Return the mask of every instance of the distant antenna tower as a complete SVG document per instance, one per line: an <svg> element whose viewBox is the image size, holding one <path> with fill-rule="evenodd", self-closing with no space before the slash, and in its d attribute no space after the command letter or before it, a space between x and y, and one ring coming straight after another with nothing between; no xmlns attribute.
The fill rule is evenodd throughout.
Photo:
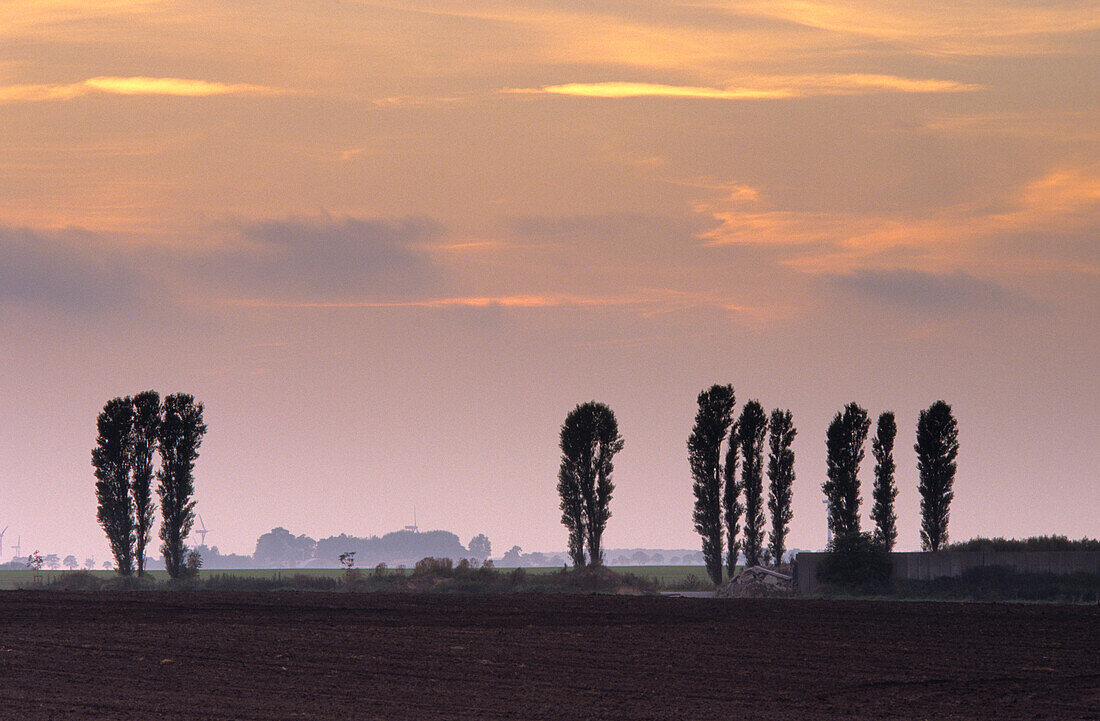
<svg viewBox="0 0 1100 721"><path fill-rule="evenodd" d="M2 562L3 556L3 539L4 535L10 526L5 526L3 530L0 530L0 562Z"/></svg>
<svg viewBox="0 0 1100 721"><path fill-rule="evenodd" d="M416 511L414 506L414 523L411 525L406 525L404 528L405 531L409 531L413 533L419 533L416 516Z"/></svg>
<svg viewBox="0 0 1100 721"><path fill-rule="evenodd" d="M201 515L197 515L200 527L197 532L200 536L200 545L205 546L205 535L209 532L206 528Z"/></svg>

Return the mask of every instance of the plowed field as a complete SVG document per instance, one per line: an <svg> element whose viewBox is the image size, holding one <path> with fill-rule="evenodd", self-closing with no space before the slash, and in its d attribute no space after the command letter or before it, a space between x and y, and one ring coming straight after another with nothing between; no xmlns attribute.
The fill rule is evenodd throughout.
<svg viewBox="0 0 1100 721"><path fill-rule="evenodd" d="M31 719L725 719L1100 719L1100 607L659 598L655 597L376 595L293 593L101 594L0 592L0 718Z"/></svg>

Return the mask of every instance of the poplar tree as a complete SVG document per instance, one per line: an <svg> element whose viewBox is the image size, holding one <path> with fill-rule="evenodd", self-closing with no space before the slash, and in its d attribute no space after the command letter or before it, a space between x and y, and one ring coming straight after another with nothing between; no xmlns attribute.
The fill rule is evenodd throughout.
<svg viewBox="0 0 1100 721"><path fill-rule="evenodd" d="M767 417L761 404L755 400L750 400L744 407L738 421L738 442L741 450L742 470L742 487L745 497L744 550L747 566L759 565L764 544L763 485L763 451L767 429Z"/></svg>
<svg viewBox="0 0 1100 721"><path fill-rule="evenodd" d="M769 512L771 516L770 554L776 567L781 564L785 550L785 540L793 514L791 506L793 485L795 479L793 441L797 433L793 425L792 413L788 410L783 411L776 409L771 414L769 426L769 450L767 471L770 483L768 503Z"/></svg>
<svg viewBox="0 0 1100 721"><path fill-rule="evenodd" d="M562 512L561 521L568 531L568 552L574 566L581 569L586 565L585 554L585 544L586 532L584 516L584 503L580 483L580 470L578 466L579 459L574 459L566 451L567 442L565 425L563 425L561 442L562 456L558 474L558 489L560 500L559 506ZM577 449L581 455L584 449ZM567 443L572 444L571 440Z"/></svg>
<svg viewBox="0 0 1100 721"><path fill-rule="evenodd" d="M96 480L95 489L97 500L97 520L103 528L109 543L118 573L127 577L132 573L135 535L130 494L130 480L132 457L132 444L133 408L131 398L113 398L107 402L97 419L97 441L91 455Z"/></svg>
<svg viewBox="0 0 1100 721"><path fill-rule="evenodd" d="M957 423L948 404L940 399L920 413L917 428L917 441L913 448L917 454L917 465L920 476L920 484L922 522L921 529L922 549L938 552L948 541L949 506L953 496L953 486L956 470L956 460L959 448Z"/></svg>
<svg viewBox="0 0 1100 721"><path fill-rule="evenodd" d="M723 507L725 519L725 529L728 541L728 548L726 556L726 566L730 578L735 575L742 544L739 537L741 517L745 506L740 502L741 486L738 476L739 456L738 438L739 428L735 420L730 427L729 439L723 472L724 487L723 494Z"/></svg>
<svg viewBox="0 0 1100 721"><path fill-rule="evenodd" d="M152 500L152 482L154 474L153 455L156 448L161 416L160 398L158 392L150 390L138 394L133 398L132 457L132 479L130 491L134 513L135 550L134 557L138 575L143 575L146 551L155 514L155 506Z"/></svg>
<svg viewBox="0 0 1100 721"><path fill-rule="evenodd" d="M892 551L896 542L897 534L894 504L897 493L894 477L896 467L893 457L893 450L897 429L894 413L889 411L881 413L877 422L876 433L872 440L872 452L875 459L873 497L871 516L875 524L874 541L886 552Z"/></svg>
<svg viewBox="0 0 1100 721"><path fill-rule="evenodd" d="M195 402L190 394L175 394L164 397L163 414L158 435L158 448L161 458L161 467L157 474L158 482L157 492L160 500L162 520L159 535L163 543L161 547L166 568L171 578L179 578L184 570L184 544L194 521L194 465L206 427L203 421L203 405Z"/></svg>
<svg viewBox="0 0 1100 721"><path fill-rule="evenodd" d="M577 406L567 417L561 429L560 443L562 458L559 473L559 491L562 501L563 521L570 533L570 553L576 566L584 566L584 556L575 545L575 538L583 538L590 565L601 565L603 561L602 546L602 534L611 515L609 505L614 488L612 477L614 456L623 448L623 440L619 433L616 419L609 406L592 401Z"/></svg>
<svg viewBox="0 0 1100 721"><path fill-rule="evenodd" d="M689 460L695 498L693 517L695 528L702 538L702 549L708 574L715 585L722 581L723 531L722 527L723 481L722 446L731 425L735 398L733 385L715 385L699 393L697 400L698 408L693 429L687 442Z"/></svg>
<svg viewBox="0 0 1100 721"><path fill-rule="evenodd" d="M864 457L864 447L870 424L867 412L856 403L848 403L842 412L836 414L827 431L827 479L822 487L828 501L828 524L835 538L858 534L860 530L859 507L861 503L860 494L859 467Z"/></svg>

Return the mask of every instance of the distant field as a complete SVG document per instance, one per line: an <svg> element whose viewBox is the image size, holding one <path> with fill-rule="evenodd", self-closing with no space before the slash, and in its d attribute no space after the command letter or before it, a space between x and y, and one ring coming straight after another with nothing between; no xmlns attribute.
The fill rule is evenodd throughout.
<svg viewBox="0 0 1100 721"><path fill-rule="evenodd" d="M652 579L666 585L680 582L692 575L702 580L706 580L706 571L704 566L608 566L617 573L630 573L640 577ZM227 575L245 578L269 578L280 576L306 575L313 577L340 578L345 572L341 569L205 569L200 572L200 578L216 575ZM0 570L0 590L8 590L36 584L36 579L43 584L48 584L51 579L71 572L67 570L45 570L38 572L30 570ZM540 568L524 568L525 573L536 574L559 572L561 567ZM110 578L116 575L114 571L95 570L89 573L101 578ZM150 571L149 575L158 581L167 580L168 576L166 571ZM510 571L512 568L498 567L501 571ZM371 569L359 569L366 572Z"/></svg>
<svg viewBox="0 0 1100 721"><path fill-rule="evenodd" d="M707 580L706 568L702 566L675 566L663 565L621 566L616 565L607 567L618 573L624 574L629 573L640 577L652 579L663 584L670 584L682 581L689 576L693 575L701 580ZM525 572L533 574L559 572L562 567L549 567L547 568L524 568ZM498 567L499 570L511 570L510 568Z"/></svg>
<svg viewBox="0 0 1100 721"><path fill-rule="evenodd" d="M200 571L200 577L204 578L212 576L225 575L247 578L271 578L279 576L307 575L313 577L324 577L339 578L345 572L341 569L206 569ZM36 580L47 585L52 579L71 573L67 570L44 570L40 572L29 570L0 570L0 590L17 588L35 584ZM95 576L104 579L114 578L117 574L113 571L96 570L88 572ZM169 577L166 571L150 571L146 573L157 581L166 581Z"/></svg>

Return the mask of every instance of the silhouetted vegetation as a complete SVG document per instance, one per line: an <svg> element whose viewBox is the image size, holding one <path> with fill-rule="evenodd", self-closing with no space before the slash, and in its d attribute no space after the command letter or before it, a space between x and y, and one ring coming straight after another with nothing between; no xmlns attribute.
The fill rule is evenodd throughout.
<svg viewBox="0 0 1100 721"><path fill-rule="evenodd" d="M106 534L119 575L128 576L133 572L133 564L135 536L130 491L132 448L133 406L130 397L110 399L97 419L98 436L95 447L92 451L92 463L96 477L95 490L98 504L97 519Z"/></svg>
<svg viewBox="0 0 1100 721"><path fill-rule="evenodd" d="M446 577L452 575L453 567L452 559L448 558L438 558L428 557L420 560L415 564L413 572L414 576L427 575L434 575Z"/></svg>
<svg viewBox="0 0 1100 721"><path fill-rule="evenodd" d="M165 586L156 582L149 576L129 576L113 575L109 577L100 576L87 571L76 571L69 573L52 575L45 584L45 588L52 590L65 591L117 591L124 590L143 591L154 590ZM30 587L42 587L35 584Z"/></svg>
<svg viewBox="0 0 1100 721"><path fill-rule="evenodd" d="M457 565L449 559L425 558L418 562L411 574L399 569L376 568L370 575L357 572L338 575L323 575L302 573L261 575L222 573L187 576L157 582L152 576L104 577L84 571L60 574L50 578L45 588L70 591L138 590L261 591L297 590L365 592L554 593L655 593L660 586L657 582L629 573L618 573L604 566L596 566L545 573L529 573L522 569L497 570L491 563L482 565L475 560L461 559ZM691 577L670 586L681 590L700 590L700 580Z"/></svg>
<svg viewBox="0 0 1100 721"><path fill-rule="evenodd" d="M693 429L687 443L695 500L693 516L695 528L702 538L702 548L708 574L715 585L722 581L723 536L722 513L725 504L731 557L736 564L741 508L738 499L738 486L736 478L724 473L721 458L722 445L732 424L735 395L732 385L714 385L697 396L698 409ZM727 458L727 471L731 462L737 467L736 443L732 443ZM725 496L723 499L723 482L725 478Z"/></svg>
<svg viewBox="0 0 1100 721"><path fill-rule="evenodd" d="M860 494L859 467L864 457L864 445L870 425L866 411L855 403L848 403L842 412L838 412L827 429L827 479L822 488L828 501L828 523L834 537L857 536L860 532L859 507L861 503Z"/></svg>
<svg viewBox="0 0 1100 721"><path fill-rule="evenodd" d="M730 427L728 444L723 471L723 509L727 539L726 566L729 575L734 575L742 548L742 541L740 537L740 525L744 507L740 500L741 492L741 484L738 473L740 455L737 441L738 425L735 420ZM717 583L721 583L720 574ZM721 557L721 548L718 555Z"/></svg>
<svg viewBox="0 0 1100 721"><path fill-rule="evenodd" d="M948 404L941 400L936 402L920 414L917 427L917 441L913 448L917 454L917 464L920 476L921 511L922 515L921 532L923 550L938 551L947 543L950 502L953 498L953 483L956 471L956 459L959 447L957 423Z"/></svg>
<svg viewBox="0 0 1100 721"><path fill-rule="evenodd" d="M612 479L614 457L623 447L623 440L619 433L615 415L607 405L593 401L578 405L567 416L560 433L561 463L558 476L558 486L563 523L569 531L569 553L576 567L585 566L585 549L589 563L598 566L604 562L601 547L602 534L611 515L609 505L614 487Z"/></svg>
<svg viewBox="0 0 1100 721"><path fill-rule="evenodd" d="M160 453L161 467L157 474L162 517L160 533L165 564L174 579L184 574L185 554L184 543L194 519L193 470L198 448L206 428L202 421L202 403L196 404L190 395L178 394L165 397L163 406L156 391L145 391L136 396L110 399L97 419L97 442L92 451L92 463L96 478L97 518L107 535L118 574L129 577L136 564L139 574L145 571L145 553L155 512L151 500L152 456L155 447Z"/></svg>
<svg viewBox="0 0 1100 721"><path fill-rule="evenodd" d="M299 566L315 557L318 542L306 535L295 536L283 527L276 527L258 538L252 559L255 566L259 568L270 568ZM346 552L356 553L358 549L354 544L346 543L343 550L336 552L332 557L333 562Z"/></svg>
<svg viewBox="0 0 1100 721"><path fill-rule="evenodd" d="M741 454L741 486L745 496L744 552L747 566L760 565L764 541L763 484L763 451L769 421L762 406L757 400L750 400L744 407L738 421L738 443Z"/></svg>
<svg viewBox="0 0 1100 721"><path fill-rule="evenodd" d="M977 552L1014 552L1023 551L1046 552L1081 551L1100 551L1100 539L1083 538L1079 539L1070 539L1066 536L1052 535L1050 536L1036 536L1023 539L987 538L978 537L965 541L948 544L943 550Z"/></svg>
<svg viewBox="0 0 1100 721"><path fill-rule="evenodd" d="M489 538L484 534L478 534L471 539L468 545L468 549L472 556L477 559L484 560L489 558L491 554L491 543Z"/></svg>
<svg viewBox="0 0 1100 721"><path fill-rule="evenodd" d="M834 537L827 550L827 555L817 570L817 579L825 588L826 592L833 591L856 594L885 594L891 589L891 563L887 554L869 533L852 533Z"/></svg>
<svg viewBox="0 0 1100 721"><path fill-rule="evenodd" d="M132 440L132 479L130 488L134 517L134 560L138 575L144 573L145 557L155 513L151 495L153 474L153 453L156 448L161 419L160 398L157 392L150 390L138 394L132 399L133 413Z"/></svg>
<svg viewBox="0 0 1100 721"><path fill-rule="evenodd" d="M871 518L875 522L874 539L887 552L892 551L896 542L897 534L894 502L898 493L894 480L896 467L893 458L893 451L897 430L894 413L888 411L880 414L877 424L876 433L872 440L872 452L875 459L874 473L875 477L872 495L873 499Z"/></svg>
<svg viewBox="0 0 1100 721"><path fill-rule="evenodd" d="M793 514L791 507L793 483L795 479L793 441L797 433L793 425L793 417L789 410L783 411L776 409L771 414L769 425L769 451L767 471L769 479L768 507L772 522L769 545L769 556L776 565L782 563L785 550L785 540Z"/></svg>
<svg viewBox="0 0 1100 721"><path fill-rule="evenodd" d="M158 447L161 457L161 468L157 475L159 484L157 490L160 501L162 517L159 535L163 542L161 548L166 568L172 578L179 578L184 572L185 551L184 544L194 521L194 502L192 498L194 487L193 468L206 427L203 421L203 405L195 402L190 394L172 394L164 399L163 414L158 435Z"/></svg>

